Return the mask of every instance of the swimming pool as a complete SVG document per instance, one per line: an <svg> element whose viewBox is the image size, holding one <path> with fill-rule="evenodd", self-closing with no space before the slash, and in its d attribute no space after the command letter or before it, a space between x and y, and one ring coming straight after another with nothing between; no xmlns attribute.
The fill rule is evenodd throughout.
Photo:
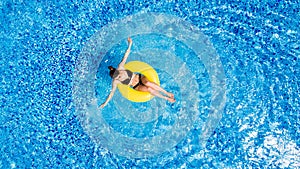
<svg viewBox="0 0 300 169"><path fill-rule="evenodd" d="M25 2L21 0L0 2L1 20L1 90L0 143L1 147L0 168L165 168L296 168L300 165L299 150L299 59L299 4L295 1L272 1L258 2L254 1L224 2L217 1L203 2L191 1L187 2L177 1L95 1L91 2L63 1ZM165 103L158 99L142 104L133 104L124 99L117 94L105 110L98 111L93 105L99 105L103 95L109 92L109 79L107 73L102 73L108 64L116 65L119 61L116 57L124 52L127 34L131 34L134 42L131 58L150 62L158 71L163 86L174 92L178 99L176 104ZM93 56L91 51L84 53L97 36L105 37L113 32L103 30L111 30L126 21L133 28L144 28L148 25L159 25L160 33L155 29L129 31L122 34L118 42L101 41L97 43L107 44L106 52L101 54L101 60L95 60L93 81L88 81L84 89L94 88L93 93L86 98L74 96L78 77L77 70L90 71L90 62L80 62L81 69L77 69L80 58ZM225 96L215 100L221 105L216 117L211 115L215 91L220 91L225 86ZM186 34L180 34L184 29L195 33L191 38L196 37L203 40L199 48L192 45L185 38ZM83 104L85 112L93 112L88 116L78 112L78 103L76 98L91 99L90 104ZM196 51L201 47L214 54L207 60ZM143 142L148 138L161 139L155 145ZM215 70L223 70L225 78L210 74ZM123 107L118 107L118 103L128 106L129 111L122 111ZM173 76L179 66L183 67L179 72L179 78ZM134 138L135 142L124 140L123 136ZM150 22L156 17L165 22ZM203 135L204 129L211 129L209 134ZM159 54L165 56L158 59L151 57ZM180 82L189 82L189 88ZM146 23L144 27L140 27L137 23ZM95 45L96 51L102 49ZM175 24L169 26L173 20Z"/></svg>

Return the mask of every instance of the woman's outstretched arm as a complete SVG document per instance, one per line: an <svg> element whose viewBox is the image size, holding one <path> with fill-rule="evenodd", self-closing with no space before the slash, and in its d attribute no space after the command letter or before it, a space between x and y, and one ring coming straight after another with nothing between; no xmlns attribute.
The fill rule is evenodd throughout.
<svg viewBox="0 0 300 169"><path fill-rule="evenodd" d="M123 68L130 53L131 48L132 44L132 40L129 36L127 42L128 40L128 49L127 49L125 54L123 58L118 67L118 69L121 68Z"/></svg>
<svg viewBox="0 0 300 169"><path fill-rule="evenodd" d="M117 87L118 81L114 80L112 84L112 88L111 91L106 100L100 107L101 108L105 107L109 101L110 101L113 96L115 92Z"/></svg>

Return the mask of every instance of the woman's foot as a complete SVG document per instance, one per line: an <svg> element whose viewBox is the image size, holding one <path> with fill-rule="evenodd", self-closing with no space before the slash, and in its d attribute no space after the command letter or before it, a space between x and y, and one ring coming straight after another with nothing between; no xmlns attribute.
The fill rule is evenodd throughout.
<svg viewBox="0 0 300 169"><path fill-rule="evenodd" d="M172 103L174 103L176 100L173 98L167 98L168 101Z"/></svg>
<svg viewBox="0 0 300 169"><path fill-rule="evenodd" d="M174 94L172 93L167 93L167 96L170 98L174 99Z"/></svg>

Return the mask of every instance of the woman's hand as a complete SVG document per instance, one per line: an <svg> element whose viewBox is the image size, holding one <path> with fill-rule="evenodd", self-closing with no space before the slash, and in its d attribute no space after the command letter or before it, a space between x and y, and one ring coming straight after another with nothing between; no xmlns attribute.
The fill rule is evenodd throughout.
<svg viewBox="0 0 300 169"><path fill-rule="evenodd" d="M104 103L102 104L101 104L100 108L104 108L106 104Z"/></svg>
<svg viewBox="0 0 300 169"><path fill-rule="evenodd" d="M129 36L127 40L130 45L132 42L132 40Z"/></svg>

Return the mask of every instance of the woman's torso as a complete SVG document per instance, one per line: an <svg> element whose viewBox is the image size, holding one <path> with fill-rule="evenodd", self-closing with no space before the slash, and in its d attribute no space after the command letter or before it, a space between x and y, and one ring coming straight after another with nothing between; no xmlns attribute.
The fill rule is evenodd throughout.
<svg viewBox="0 0 300 169"><path fill-rule="evenodd" d="M123 70L118 70L120 75L119 79L118 79L122 84L127 85L131 85L131 83L135 76L135 74L129 70L125 70L127 69Z"/></svg>

